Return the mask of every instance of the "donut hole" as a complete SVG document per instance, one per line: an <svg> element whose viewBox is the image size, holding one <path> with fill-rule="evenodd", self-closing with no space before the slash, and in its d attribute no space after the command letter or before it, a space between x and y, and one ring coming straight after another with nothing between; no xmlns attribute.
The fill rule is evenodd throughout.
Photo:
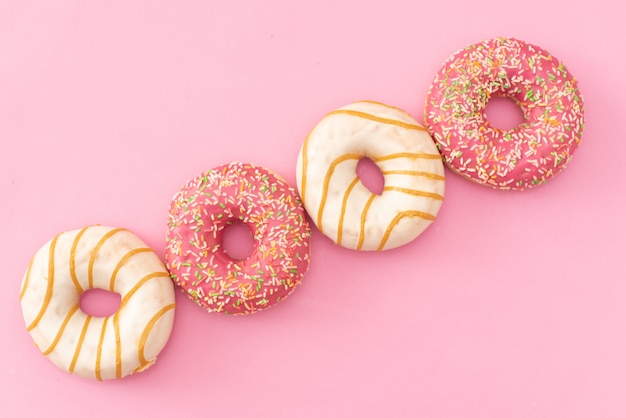
<svg viewBox="0 0 626 418"><path fill-rule="evenodd" d="M357 163L356 170L357 175L364 186L371 192L378 195L382 194L384 186L384 178L382 173L378 166L370 159L366 157L362 157Z"/></svg>
<svg viewBox="0 0 626 418"><path fill-rule="evenodd" d="M80 295L80 308L85 314L96 317L106 317L114 314L120 308L121 302L121 298L120 294L102 289L88 289Z"/></svg>
<svg viewBox="0 0 626 418"><path fill-rule="evenodd" d="M525 120L524 112L517 103L516 101L511 98L503 96L494 96L489 101L486 106L484 113L487 120L492 127L502 130L511 130L522 124Z"/></svg>
<svg viewBox="0 0 626 418"><path fill-rule="evenodd" d="M225 253L230 257L236 260L244 260L252 254L254 247L254 241L252 232L247 224L239 220L232 220L226 227L223 232L222 247Z"/></svg>

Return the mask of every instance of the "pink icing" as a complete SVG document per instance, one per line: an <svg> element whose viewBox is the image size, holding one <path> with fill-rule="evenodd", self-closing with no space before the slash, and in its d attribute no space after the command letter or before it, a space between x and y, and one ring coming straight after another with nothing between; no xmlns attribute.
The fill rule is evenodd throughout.
<svg viewBox="0 0 626 418"><path fill-rule="evenodd" d="M582 98L578 90L577 81L557 59L539 47L512 38L498 38L471 45L451 56L436 76L427 95L425 107L425 120L427 127L437 144L447 165L456 172L476 182L502 189L522 189L542 184L559 173L568 163L581 140L584 123ZM510 130L503 130L492 127L486 119L484 111L490 97L503 96L513 98L524 112L525 122Z"/></svg>
<svg viewBox="0 0 626 418"><path fill-rule="evenodd" d="M189 181L174 197L169 210L166 250L166 262L173 279L188 297L210 312L223 312L229 314L246 314L265 309L286 298L297 286L308 269L310 258L310 228L302 205L295 191L281 178L267 169L250 164L232 163L208 171ZM221 248L224 229L236 219L250 226L255 244L252 254L244 260L234 260Z"/></svg>

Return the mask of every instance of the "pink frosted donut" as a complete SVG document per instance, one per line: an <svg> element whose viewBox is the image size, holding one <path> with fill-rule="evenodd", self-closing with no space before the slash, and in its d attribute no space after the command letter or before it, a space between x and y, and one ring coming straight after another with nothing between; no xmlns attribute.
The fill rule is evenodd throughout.
<svg viewBox="0 0 626 418"><path fill-rule="evenodd" d="M310 228L302 205L295 191L278 175L264 168L250 164L232 163L208 171L187 182L183 188L175 195L169 209L168 228L165 258L172 277L187 296L209 312L222 312L228 314L247 314L268 308L287 297L297 286L308 269L310 258ZM224 229L238 219L251 229L255 248L250 256L242 260L233 259L221 248Z"/></svg>
<svg viewBox="0 0 626 418"><path fill-rule="evenodd" d="M497 38L471 45L451 56L436 76L426 97L425 112L426 125L443 155L445 163L454 171L475 182L501 189L515 189L520 190L542 184L559 173L567 165L580 142L584 125L583 102L577 86L577 81L557 59L541 48L512 38ZM485 116L486 105L493 96L503 96L513 99L524 112L525 121L511 130L501 130L490 125Z"/></svg>

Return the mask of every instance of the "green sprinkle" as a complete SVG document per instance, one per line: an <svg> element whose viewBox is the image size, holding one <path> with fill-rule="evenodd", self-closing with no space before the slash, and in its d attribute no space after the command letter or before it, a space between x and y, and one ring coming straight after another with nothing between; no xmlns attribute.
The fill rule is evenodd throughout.
<svg viewBox="0 0 626 418"><path fill-rule="evenodd" d="M526 100L537 101L538 99L535 95L534 91L531 89L527 91L525 97Z"/></svg>

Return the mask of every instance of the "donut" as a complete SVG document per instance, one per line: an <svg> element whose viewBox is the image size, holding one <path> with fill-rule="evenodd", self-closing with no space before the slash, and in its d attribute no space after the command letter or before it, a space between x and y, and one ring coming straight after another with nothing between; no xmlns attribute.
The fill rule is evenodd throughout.
<svg viewBox="0 0 626 418"><path fill-rule="evenodd" d="M405 244L415 239L435 220L444 198L445 181L443 164L436 146L424 127L420 125L407 113L397 108L373 101L359 101L330 112L312 129L302 145L297 162L297 187L304 205L320 232L342 247L366 251L391 249ZM356 172L357 163L363 158L368 158L375 163L382 173L384 186L380 195L371 192L364 186Z"/></svg>
<svg viewBox="0 0 626 418"><path fill-rule="evenodd" d="M129 230L104 226L90 226L57 235L37 251L30 263L21 285L20 298L25 324L37 347L59 368L73 374L98 380L117 379L151 368L169 338L174 319L175 301L174 286L165 267L154 251ZM112 316L100 317L87 315L80 309L80 296L84 291L96 288L121 294L120 308Z"/></svg>
<svg viewBox="0 0 626 418"><path fill-rule="evenodd" d="M300 283L308 269L310 261L310 229L304 210L295 190L281 177L268 169L251 164L234 162L207 171L188 181L174 196L169 209L165 259L173 280L190 299L207 311L235 315L250 314L271 307L291 294ZM240 261L231 257L223 250L223 233L228 226L239 221L250 227L254 243L253 252L246 258Z"/></svg>
<svg viewBox="0 0 626 418"><path fill-rule="evenodd" d="M437 74L427 94L424 113L426 126L439 147L445 162L453 171L477 183L505 190L521 190L543 184L565 168L581 141L584 124L583 103L576 80L559 60L540 47L512 38L497 38L470 45L451 56ZM525 121L511 130L496 129L486 120L485 109L490 99L496 96L507 97L516 102L523 112Z"/></svg>

